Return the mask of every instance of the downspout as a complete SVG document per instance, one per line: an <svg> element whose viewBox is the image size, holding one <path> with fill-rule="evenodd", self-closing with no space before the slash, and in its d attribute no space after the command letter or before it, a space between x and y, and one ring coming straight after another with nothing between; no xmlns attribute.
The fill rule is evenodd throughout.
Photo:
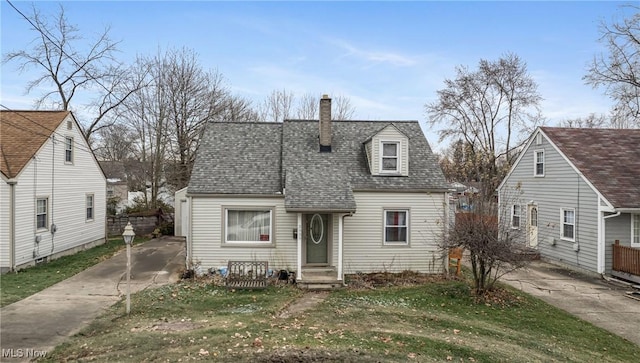
<svg viewBox="0 0 640 363"><path fill-rule="evenodd" d="M444 215L443 232L445 241L448 237L450 223L450 201L449 192L444 192ZM449 268L448 251L444 249L443 253L443 261L444 269L447 274L449 273ZM500 224L500 212L498 212L498 227ZM500 195L498 192L498 207L500 204ZM500 210L499 206L497 210Z"/></svg>
<svg viewBox="0 0 640 363"><path fill-rule="evenodd" d="M186 235L186 256L185 263L188 271L191 267L191 260L193 251L192 250L192 215L193 217L192 211L192 207L193 199L191 196L187 196L187 202L188 216L187 220L188 222L188 226Z"/></svg>
<svg viewBox="0 0 640 363"><path fill-rule="evenodd" d="M601 253L598 253L599 262L598 267L598 273L604 276L606 268L605 264L606 256L605 257L606 251L606 239L605 241L606 235L606 219L612 218L620 216L621 212L619 211L615 213L607 216L602 216L602 224L601 239L601 243L599 247ZM599 212L599 216L600 214L602 212Z"/></svg>
<svg viewBox="0 0 640 363"><path fill-rule="evenodd" d="M303 279L302 272L302 213L298 213L297 218L297 272L296 279L301 280Z"/></svg>
<svg viewBox="0 0 640 363"><path fill-rule="evenodd" d="M343 238L344 230L344 218L353 216L353 212L349 212L351 213L340 215L339 222L339 235L338 258L338 270L337 277L338 281L343 281L344 285L343 266L343 248L344 236Z"/></svg>
<svg viewBox="0 0 640 363"><path fill-rule="evenodd" d="M15 209L16 205L15 200L15 187L17 183L17 180L12 178L12 179L7 180L7 183L10 187L9 225L9 242L10 248L9 257L10 261L9 262L11 271L16 271L15 252Z"/></svg>
<svg viewBox="0 0 640 363"><path fill-rule="evenodd" d="M51 250L49 255L52 255L55 247L55 234L57 230L57 227L55 223L54 214L55 207L54 203L55 197L55 147L56 139L55 141L55 134L52 138L52 162L51 169L52 167L51 176L51 204L50 202L51 210L51 224L50 228L51 236Z"/></svg>

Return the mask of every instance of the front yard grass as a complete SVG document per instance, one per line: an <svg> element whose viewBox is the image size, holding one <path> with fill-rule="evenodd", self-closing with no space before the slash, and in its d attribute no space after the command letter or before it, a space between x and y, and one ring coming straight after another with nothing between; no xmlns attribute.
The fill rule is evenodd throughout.
<svg viewBox="0 0 640 363"><path fill-rule="evenodd" d="M430 361L477 362L623 362L640 361L640 347L525 294L509 289L489 303L477 304L470 295L469 285L463 281L443 280L415 286L390 287L362 290L345 289L333 292L320 304L298 315L281 315L282 311L304 293L292 287L273 287L260 291L231 291L202 280L195 280L143 291L132 296L132 315L125 316L123 302L119 302L89 326L47 356L48 361L107 361L130 362L155 361L290 362L314 361L355 362L426 362Z"/></svg>
<svg viewBox="0 0 640 363"><path fill-rule="evenodd" d="M46 263L20 270L16 273L8 273L0 275L0 308L25 298L38 292L78 273L112 256L125 247L123 240L120 236L116 238L110 238L106 243L77 253L72 255L64 256ZM136 238L133 244L137 244L147 241L149 238Z"/></svg>

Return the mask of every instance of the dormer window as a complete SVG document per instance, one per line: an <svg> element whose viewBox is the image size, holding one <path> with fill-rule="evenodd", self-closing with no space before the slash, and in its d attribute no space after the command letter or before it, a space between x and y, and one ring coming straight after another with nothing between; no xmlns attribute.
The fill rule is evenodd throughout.
<svg viewBox="0 0 640 363"><path fill-rule="evenodd" d="M397 173L400 171L399 168L400 163L399 160L399 142L384 142L383 140L382 144L381 167L381 173Z"/></svg>
<svg viewBox="0 0 640 363"><path fill-rule="evenodd" d="M364 151L371 174L375 176L409 176L409 138L393 124L388 124L369 138L364 144Z"/></svg>

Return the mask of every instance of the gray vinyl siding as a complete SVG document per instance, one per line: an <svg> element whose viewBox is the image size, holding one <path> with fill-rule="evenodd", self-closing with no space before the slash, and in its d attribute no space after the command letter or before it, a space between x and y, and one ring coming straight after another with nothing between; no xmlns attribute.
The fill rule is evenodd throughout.
<svg viewBox="0 0 640 363"><path fill-rule="evenodd" d="M191 229L192 259L191 263L198 264L204 269L215 268L226 266L229 260L267 260L271 269L285 268L294 269L297 265L297 242L293 237L293 231L297 226L297 214L285 212L283 197L265 198L211 198L194 196L191 200ZM273 245L256 247L232 246L222 244L222 214L224 206L269 207L274 209L274 219L273 224L275 239Z"/></svg>
<svg viewBox="0 0 640 363"><path fill-rule="evenodd" d="M556 261L590 271L597 272L598 210L598 196L593 190L550 143L545 137L541 145L536 145L534 140L528 147L500 190L500 200L502 204L512 204L515 198L523 208L521 227L525 229L529 220L525 208L531 201L538 206L538 249L542 258ZM576 217L575 241L579 246L579 252L574 251L574 242L561 238L561 208L574 208ZM534 150L545 150L545 168L543 177L534 177ZM522 236L522 243L528 243L526 231ZM549 243L553 238L555 245ZM520 189L515 188L519 185Z"/></svg>
<svg viewBox="0 0 640 363"><path fill-rule="evenodd" d="M605 220L605 258L606 256L605 272L610 274L612 265L612 244L614 244L616 240L619 240L621 245L630 246L631 236L631 214L623 213L618 216L606 219Z"/></svg>
<svg viewBox="0 0 640 363"><path fill-rule="evenodd" d="M443 269L443 261L438 246L438 239L442 236L446 203L444 193L407 193L375 192L354 192L358 209L353 216L345 218L344 243L344 274L352 274L358 272L376 272L380 271L397 272L408 270L429 273L440 273ZM391 246L383 244L383 221L384 209L409 209L409 246Z"/></svg>

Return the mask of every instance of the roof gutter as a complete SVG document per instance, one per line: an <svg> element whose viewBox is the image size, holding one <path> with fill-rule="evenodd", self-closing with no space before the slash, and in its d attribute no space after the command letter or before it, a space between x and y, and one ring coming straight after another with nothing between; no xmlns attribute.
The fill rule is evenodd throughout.
<svg viewBox="0 0 640 363"><path fill-rule="evenodd" d="M620 213L640 213L640 208L615 208L615 210L619 216ZM607 218L612 216L608 216L604 218Z"/></svg>
<svg viewBox="0 0 640 363"><path fill-rule="evenodd" d="M447 193L451 190L448 188L428 188L424 189L420 188L412 189L401 189L387 188L383 189L369 188L353 188L353 192L382 192L386 193L390 192L399 193Z"/></svg>
<svg viewBox="0 0 640 363"><path fill-rule="evenodd" d="M286 212L302 212L329 213L345 213L352 214L356 212L356 209L333 209L311 208L289 208L285 207Z"/></svg>

